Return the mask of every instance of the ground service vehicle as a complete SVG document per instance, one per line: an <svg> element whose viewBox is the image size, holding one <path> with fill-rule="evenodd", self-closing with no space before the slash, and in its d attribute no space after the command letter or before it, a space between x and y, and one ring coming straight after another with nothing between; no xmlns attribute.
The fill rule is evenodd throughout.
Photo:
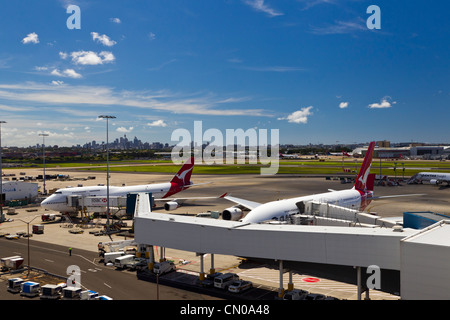
<svg viewBox="0 0 450 320"><path fill-rule="evenodd" d="M283 295L283 300L304 300L308 293L307 291L299 289L293 289L295 290L285 292L284 297Z"/></svg>
<svg viewBox="0 0 450 320"><path fill-rule="evenodd" d="M226 273L224 274L214 278L214 287L217 288L223 289L227 289L230 284L237 280L239 280L239 276L233 273Z"/></svg>
<svg viewBox="0 0 450 320"><path fill-rule="evenodd" d="M176 267L172 261L162 261L164 262L156 263L154 265L153 272L160 275L176 270Z"/></svg>
<svg viewBox="0 0 450 320"><path fill-rule="evenodd" d="M116 258L126 255L125 254L123 251L119 251L117 252L109 252L104 254L104 264L106 264L110 262L112 262L114 263Z"/></svg>
<svg viewBox="0 0 450 320"><path fill-rule="evenodd" d="M135 256L133 255L124 255L119 257L114 260L114 266L117 268L121 269L126 268L127 264L134 260Z"/></svg>
<svg viewBox="0 0 450 320"><path fill-rule="evenodd" d="M214 285L214 279L219 276L223 274L219 272L215 272L217 273L210 274L209 273L203 281L201 281L201 285L204 287L213 287Z"/></svg>
<svg viewBox="0 0 450 320"><path fill-rule="evenodd" d="M245 291L251 289L253 286L252 282L248 281L240 280L238 280L231 283L228 288L228 291L235 293L239 293L243 291Z"/></svg>

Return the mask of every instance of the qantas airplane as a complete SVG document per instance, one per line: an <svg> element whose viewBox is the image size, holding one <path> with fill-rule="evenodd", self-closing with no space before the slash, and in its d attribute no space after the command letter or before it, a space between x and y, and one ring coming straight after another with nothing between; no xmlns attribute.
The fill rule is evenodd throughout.
<svg viewBox="0 0 450 320"><path fill-rule="evenodd" d="M114 186L109 186L109 196L125 196L130 193L136 193L140 192L151 193L155 200L166 201L164 206L166 210L173 210L179 207L180 204L186 200L205 199L211 197L197 198L189 198L169 199L168 197L195 185L190 180L194 164L194 157L190 157L186 162L172 179L169 183L152 184L120 187ZM89 186L87 187L79 187L59 189L48 198L41 202L41 206L47 209L62 212L77 212L77 208L68 205L67 197L76 195L88 197L94 196L107 197L107 186Z"/></svg>
<svg viewBox="0 0 450 320"><path fill-rule="evenodd" d="M328 155L339 156L343 156L350 157L353 155L351 154L350 154L347 152L343 150L341 153L338 153L328 152Z"/></svg>
<svg viewBox="0 0 450 320"><path fill-rule="evenodd" d="M304 209L304 203L308 201L313 201L332 204L344 207L363 211L375 197L373 198L374 174L369 174L370 170L375 143L371 142L358 175L355 183L352 189L338 191L332 190L326 193L274 201L263 204L229 196L223 197L230 201L237 203L238 205L224 210L221 217L225 220L241 221L247 223L257 223L268 220L276 220L293 214L302 213ZM244 218L241 208L245 208L251 210ZM394 196L376 197L376 199L403 196L413 196L411 195L398 195Z"/></svg>
<svg viewBox="0 0 450 320"><path fill-rule="evenodd" d="M279 158L282 159L299 159L300 157L296 154L285 154L279 153Z"/></svg>
<svg viewBox="0 0 450 320"><path fill-rule="evenodd" d="M424 181L428 182L431 184L435 185L439 185L445 182L447 186L450 186L450 173L425 172L421 172L416 174L409 179L407 183L409 184L416 183L421 183Z"/></svg>

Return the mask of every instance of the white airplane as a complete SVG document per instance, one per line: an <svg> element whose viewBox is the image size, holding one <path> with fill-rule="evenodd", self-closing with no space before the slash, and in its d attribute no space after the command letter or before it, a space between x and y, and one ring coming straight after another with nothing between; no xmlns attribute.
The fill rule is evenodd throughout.
<svg viewBox="0 0 450 320"><path fill-rule="evenodd" d="M279 158L282 159L299 159L299 155L297 154L285 154L279 153Z"/></svg>
<svg viewBox="0 0 450 320"><path fill-rule="evenodd" d="M164 206L166 210L173 210L179 207L181 203L187 200L196 200L214 198L220 198L218 197L177 198L175 199L169 199L168 197L195 185L190 180L194 164L194 157L190 157L186 162L172 179L167 183L152 184L120 187L114 186L109 186L109 195L113 197L121 196L125 196L130 193L136 193L140 192L151 193L155 201L166 201ZM46 199L41 202L41 206L47 209L66 213L71 212L77 212L77 208L68 205L68 196L101 197L107 197L107 186L89 186L87 187L79 187L59 189ZM106 198L103 200L106 202Z"/></svg>
<svg viewBox="0 0 450 320"><path fill-rule="evenodd" d="M277 220L290 215L304 212L304 202L313 201L332 204L344 207L363 211L375 197L373 198L374 174L369 174L370 170L375 143L371 142L358 175L355 183L352 189L338 191L332 190L326 193L274 201L263 204L234 197L226 196L224 198L237 204L237 206L225 209L222 214L222 218L225 220L241 221L247 223L257 223L268 220ZM243 218L242 207L250 210L248 214ZM414 196L412 195L397 195L393 196L378 197L375 199L403 196Z"/></svg>
<svg viewBox="0 0 450 320"><path fill-rule="evenodd" d="M348 154L350 153L347 152L343 150L342 152L338 153L332 152L328 152L328 155L339 156L343 156L350 157L354 154L352 153Z"/></svg>
<svg viewBox="0 0 450 320"><path fill-rule="evenodd" d="M431 184L435 185L439 185L446 182L447 186L450 186L450 173L425 172L421 172L416 174L409 179L407 183L409 184L416 183L421 183L425 181L430 183Z"/></svg>

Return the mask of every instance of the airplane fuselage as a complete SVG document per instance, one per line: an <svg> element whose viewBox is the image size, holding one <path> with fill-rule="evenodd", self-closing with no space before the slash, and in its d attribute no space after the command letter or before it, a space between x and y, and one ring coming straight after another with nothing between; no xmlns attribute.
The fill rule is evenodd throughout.
<svg viewBox="0 0 450 320"><path fill-rule="evenodd" d="M83 187L65 188L57 190L56 192L42 202L41 206L47 209L62 212L76 212L77 208L69 206L67 199L70 196L90 197L94 196L103 197L107 197L107 186L92 186L90 187ZM120 187L114 186L109 186L109 195L113 197L118 196L125 196L130 193L136 193L140 192L151 193L154 198L163 198L180 191L184 188L170 182L168 183L152 184Z"/></svg>
<svg viewBox="0 0 450 320"><path fill-rule="evenodd" d="M412 179L418 182L422 182L424 181L428 182L432 184L440 184L444 182L450 185L450 173L446 173L428 172L421 172L417 174L412 178Z"/></svg>
<svg viewBox="0 0 450 320"><path fill-rule="evenodd" d="M242 220L242 222L249 223L257 223L262 221L275 219L276 220L294 214L299 213L299 209L298 204L302 202L315 201L332 204L352 209L363 210L370 203L373 192L371 191L364 192L353 189L349 189L349 190L335 191L313 195L293 198L269 202L261 205L250 211Z"/></svg>

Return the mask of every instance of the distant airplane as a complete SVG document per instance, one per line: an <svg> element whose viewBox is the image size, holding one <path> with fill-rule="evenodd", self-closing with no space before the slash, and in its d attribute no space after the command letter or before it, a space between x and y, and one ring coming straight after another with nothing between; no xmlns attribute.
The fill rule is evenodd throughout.
<svg viewBox="0 0 450 320"><path fill-rule="evenodd" d="M331 190L327 193L313 195L274 201L263 204L234 197L226 196L224 198L230 201L237 203L237 206L225 209L222 214L223 220L239 220L246 223L257 223L268 220L278 220L287 216L304 212L305 202L312 201L323 203L327 203L353 209L364 210L373 199L387 198L403 196L417 196L415 195L401 195L378 197L373 197L373 191L375 174L369 174L372 160L375 143L371 142L358 175L355 183L352 189L339 191ZM245 208L251 210L244 218L241 208Z"/></svg>
<svg viewBox="0 0 450 320"><path fill-rule="evenodd" d="M342 152L338 153L328 152L328 155L339 156L343 156L350 157L353 155L351 154L350 154L347 152L343 150Z"/></svg>
<svg viewBox="0 0 450 320"><path fill-rule="evenodd" d="M194 157L190 157L186 162L172 179L167 183L152 184L120 187L114 186L109 186L109 195L113 197L121 196L125 196L130 193L138 193L140 192L151 193L155 201L162 201L166 202L164 206L166 210L173 210L179 207L181 203L187 200L197 200L211 198L219 198L217 197L180 198L174 199L167 198L194 185L190 180L194 164ZM65 213L73 212L77 212L77 208L70 206L67 200L69 196L99 197L107 197L107 186L89 186L87 187L79 187L59 189L46 199L41 202L41 206L48 209Z"/></svg>
<svg viewBox="0 0 450 320"><path fill-rule="evenodd" d="M409 184L417 183L421 183L425 181L431 184L435 185L439 185L445 182L447 186L450 186L450 173L427 172L420 172L411 177L407 182Z"/></svg>
<svg viewBox="0 0 450 320"><path fill-rule="evenodd" d="M297 159L300 157L296 154L285 154L279 153L279 158L282 159Z"/></svg>

